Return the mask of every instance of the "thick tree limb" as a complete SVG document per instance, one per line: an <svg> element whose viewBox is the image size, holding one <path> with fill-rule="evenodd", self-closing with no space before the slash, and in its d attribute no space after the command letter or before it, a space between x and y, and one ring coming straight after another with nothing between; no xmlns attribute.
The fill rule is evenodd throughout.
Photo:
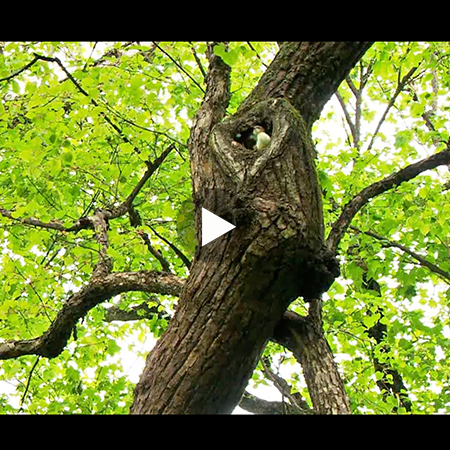
<svg viewBox="0 0 450 450"><path fill-rule="evenodd" d="M285 42L256 87L239 108L239 112L246 110L262 99L283 97L288 99L294 107L298 109L307 123L312 124L318 117L324 106L355 64L364 54L372 44L371 42Z"/></svg>
<svg viewBox="0 0 450 450"><path fill-rule="evenodd" d="M441 165L446 165L450 164L450 148L448 143L447 149L406 167L365 188L350 201L345 205L340 216L333 225L326 242L328 248L335 253L340 242L350 224L354 217L361 209L365 205L373 198L388 191L404 182L408 181L425 171L435 168Z"/></svg>
<svg viewBox="0 0 450 450"><path fill-rule="evenodd" d="M287 311L277 326L272 339L290 350L302 366L315 412L319 414L351 414L349 400L345 392L344 387L330 348L324 336L321 324L317 322L317 317L320 313L312 308L309 316L303 317L291 311Z"/></svg>
<svg viewBox="0 0 450 450"><path fill-rule="evenodd" d="M256 414L266 415L301 414L310 414L314 413L310 410L300 411L297 407L293 406L288 403L276 401L269 401L261 399L251 394L246 391L243 396L240 402L239 406L243 409L249 412Z"/></svg>
<svg viewBox="0 0 450 450"><path fill-rule="evenodd" d="M146 319L152 319L156 315L160 319L170 320L170 316L163 311L161 311L157 305L149 306L147 302L143 302L136 306L131 307L125 310L120 308L116 306L111 306L105 310L105 321L109 322L116 321L132 321Z"/></svg>
<svg viewBox="0 0 450 450"><path fill-rule="evenodd" d="M213 127L225 117L230 98L230 68L221 58L214 54L213 48L216 43L209 43L208 50L209 67L206 82L206 92L202 104L195 117L193 123L188 144L190 155L190 163L193 187L193 196L195 200L202 188L206 187L212 177L212 171L211 156L209 150L209 138ZM196 221L200 224L200 216ZM195 142L195 147L191 144Z"/></svg>
<svg viewBox="0 0 450 450"><path fill-rule="evenodd" d="M42 336L32 339L13 341L0 342L0 359L9 359L32 354L52 358L58 356L63 350L69 339L78 320L86 315L90 309L116 295L126 292L135 291L178 296L185 282L173 274L146 271L136 272L112 273L101 279L93 277L90 283L85 286L78 292L72 295L63 306L49 328Z"/></svg>

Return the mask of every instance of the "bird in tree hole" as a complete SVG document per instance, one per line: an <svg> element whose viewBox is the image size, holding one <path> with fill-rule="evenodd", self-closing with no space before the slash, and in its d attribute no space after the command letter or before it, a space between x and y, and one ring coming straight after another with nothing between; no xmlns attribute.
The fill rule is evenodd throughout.
<svg viewBox="0 0 450 450"><path fill-rule="evenodd" d="M269 143L271 138L265 131L264 127L258 125L251 129L251 128L240 133L238 133L232 143L236 146L240 144L241 145L248 149L255 150L260 150L265 148Z"/></svg>
<svg viewBox="0 0 450 450"><path fill-rule="evenodd" d="M271 139L269 135L265 132L265 130L262 126L258 125L254 127L254 133L256 137L256 140L255 149L259 150L263 149L269 145Z"/></svg>

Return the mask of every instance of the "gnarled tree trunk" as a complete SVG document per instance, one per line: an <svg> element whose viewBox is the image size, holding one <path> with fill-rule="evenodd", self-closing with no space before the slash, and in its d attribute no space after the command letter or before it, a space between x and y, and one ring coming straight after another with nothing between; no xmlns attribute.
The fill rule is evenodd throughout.
<svg viewBox="0 0 450 450"><path fill-rule="evenodd" d="M259 83L234 116L224 119L229 97L229 67L210 50L210 62L205 99L194 120L189 145L198 239L201 235L201 206L237 225L233 231L198 249L190 274L179 301L177 310L166 331L148 356L145 369L136 388L131 413L230 413L238 403L268 339L272 337L277 324L292 301L301 295L307 301L318 298L330 285L339 272L335 256L325 247L321 196L314 162L315 152L310 135L311 125L340 83L371 44L365 43L285 43ZM261 151L249 149L234 141L236 135L245 133L259 123L272 135L270 145ZM334 390L334 395L344 397L342 409L329 402L322 409L314 404L317 412L350 412L343 388ZM307 339L314 339L314 334L306 333ZM311 360L308 367L314 368Z"/></svg>

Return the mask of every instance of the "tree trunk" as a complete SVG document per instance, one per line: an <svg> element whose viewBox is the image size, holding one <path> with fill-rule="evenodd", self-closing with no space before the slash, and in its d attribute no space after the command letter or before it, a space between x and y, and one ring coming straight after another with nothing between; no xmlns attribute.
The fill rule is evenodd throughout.
<svg viewBox="0 0 450 450"><path fill-rule="evenodd" d="M341 81L369 46L365 43L283 43L279 53L253 92L234 116L223 120L229 97L229 67L210 50L210 62L205 99L194 121L189 143L198 242L201 235L201 206L237 225L234 230L203 247L198 247L188 280L180 298L177 310L167 329L147 358L146 366L135 391L131 413L230 413L238 403L265 346L290 303L299 296L307 300L317 298L328 288L338 274L338 267L334 255L325 248L321 196L314 163L315 152L310 135L310 126ZM233 142L238 133L243 134L260 124L272 135L270 145L260 152Z"/></svg>

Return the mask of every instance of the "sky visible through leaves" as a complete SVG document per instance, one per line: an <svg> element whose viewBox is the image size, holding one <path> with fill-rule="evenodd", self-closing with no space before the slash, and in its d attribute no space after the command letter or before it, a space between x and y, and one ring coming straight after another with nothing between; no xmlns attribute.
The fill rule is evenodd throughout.
<svg viewBox="0 0 450 450"><path fill-rule="evenodd" d="M32 216L44 222L59 221L67 226L95 208L115 205L127 197L145 171L145 160L156 158L171 142L177 146L135 201L143 225L133 229L125 217L111 225L109 255L114 258L114 271L161 270L160 261L149 253L141 234L147 232L155 249L161 253L177 276L186 277L189 272L167 243L153 231L178 246L190 258L194 250L188 218L191 192L187 143L191 121L201 102L205 85L201 69L207 69L206 44L185 42L135 43L29 43L1 43L0 80L22 69L36 54L58 58L87 95L70 82L59 65L41 60L12 79L0 83L0 207L13 212L13 220ZM450 355L449 280L413 256L417 254L448 275L450 271L450 174L447 166L428 171L369 202L355 218L340 247L341 275L324 296L324 329L341 371L354 413L405 413L394 394L383 398L377 385L382 375L373 368L376 357L401 374L415 413L448 413L450 409L450 370L447 363ZM443 149L448 138L450 70L448 43L376 42L326 106L312 132L318 154L317 167L324 198L324 212L327 234L340 209L364 188L398 170ZM176 298L129 292L94 308L78 327L78 335L55 360L40 359L27 383L37 357L27 356L0 363L0 413L127 413L146 355L168 324L156 318L129 322L104 322L107 307L117 306L125 310L146 301L172 315ZM91 274L99 249L88 230L72 235L32 228L0 215L0 276L3 288L0 300L0 340L32 338L42 334L69 294L80 289ZM232 67L231 96L228 114L232 114L254 86L278 50L276 43L254 42L232 42L229 49L219 46L214 50ZM310 401L300 366L288 351L270 342L264 354L269 358L271 371L282 376L292 389ZM249 384L248 391L268 400L282 400L282 396L267 378L267 369L260 362ZM379 320L388 327L384 344L376 343L366 331ZM365 287L366 279L377 280L382 295ZM307 311L301 298L290 307L301 315ZM105 116L120 127L122 136L105 120Z"/></svg>

